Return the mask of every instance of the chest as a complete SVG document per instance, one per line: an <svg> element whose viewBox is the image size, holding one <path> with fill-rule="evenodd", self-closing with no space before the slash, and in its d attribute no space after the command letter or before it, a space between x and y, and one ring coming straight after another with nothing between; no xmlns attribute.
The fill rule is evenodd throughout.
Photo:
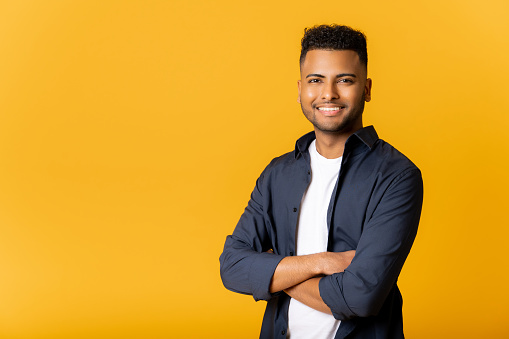
<svg viewBox="0 0 509 339"><path fill-rule="evenodd" d="M322 199L316 207L326 212L326 226L328 230L327 249L331 251L343 251L356 248L363 231L366 222L372 214L383 194L384 179L379 169L368 162L360 161L344 164L334 181L332 188L326 199ZM271 191L267 202L266 217L270 228L269 233L273 234L273 247L280 249L280 254L287 254L296 253L295 248L299 220L303 199L306 195L312 181L312 171L309 164L305 164L292 173L281 173ZM317 220L317 224L321 221Z"/></svg>

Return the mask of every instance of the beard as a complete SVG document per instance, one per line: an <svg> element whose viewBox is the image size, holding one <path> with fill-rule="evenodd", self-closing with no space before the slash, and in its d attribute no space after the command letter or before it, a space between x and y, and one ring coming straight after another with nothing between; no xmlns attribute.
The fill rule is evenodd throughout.
<svg viewBox="0 0 509 339"><path fill-rule="evenodd" d="M324 121L324 122L318 120L315 114L315 108L313 107L309 110L305 109L301 102L301 108L303 112L306 117L313 125L316 130L327 133L340 133L351 132L360 122L360 126L362 126L362 114L364 109L365 103L365 94L363 94L359 102L358 102L351 107L342 108L346 111L343 114L343 118L339 121L334 121L328 122Z"/></svg>

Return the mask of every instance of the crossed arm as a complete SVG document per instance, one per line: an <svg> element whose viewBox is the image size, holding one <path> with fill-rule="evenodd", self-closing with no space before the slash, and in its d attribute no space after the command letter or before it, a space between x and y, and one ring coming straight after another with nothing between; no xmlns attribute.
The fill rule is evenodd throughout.
<svg viewBox="0 0 509 339"><path fill-rule="evenodd" d="M283 291L293 298L312 308L325 313L332 314L330 309L323 301L320 295L319 288L319 282L321 277L344 271L350 264L355 254L354 250L343 252L325 252L300 256L292 256L286 257L280 261L275 271L270 284L270 292L273 293Z"/></svg>
<svg viewBox="0 0 509 339"><path fill-rule="evenodd" d="M253 295L255 300L270 300L274 292L283 291L291 297L315 309L328 313L332 313L337 320L349 319L353 317L366 317L378 314L387 296L394 287L398 276L411 247L417 231L422 203L422 179L417 168L406 170L398 175L384 191L382 200L368 213L370 218L363 223L363 231L357 242L354 262L350 265L353 253L348 258L347 252L337 253L327 252L305 256L295 256L285 257L283 253L270 254L266 252L274 245L273 237L279 229L268 222L264 208L259 182L245 211L232 235L227 237L221 259L221 277L226 288L235 292ZM281 228L285 231L285 225L283 221Z"/></svg>

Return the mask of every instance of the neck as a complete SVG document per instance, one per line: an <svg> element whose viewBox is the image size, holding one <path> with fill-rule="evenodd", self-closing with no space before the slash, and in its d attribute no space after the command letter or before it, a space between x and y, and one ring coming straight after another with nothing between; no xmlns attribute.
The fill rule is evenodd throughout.
<svg viewBox="0 0 509 339"><path fill-rule="evenodd" d="M316 147L319 154L328 159L334 159L342 156L344 152L345 143L349 136L353 134L356 131L352 131L348 133L333 133L321 131L315 129L316 143Z"/></svg>

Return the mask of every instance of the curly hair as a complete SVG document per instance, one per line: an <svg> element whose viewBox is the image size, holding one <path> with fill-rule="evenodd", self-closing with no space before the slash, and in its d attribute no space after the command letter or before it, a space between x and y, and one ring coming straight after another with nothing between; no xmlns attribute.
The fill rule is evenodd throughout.
<svg viewBox="0 0 509 339"><path fill-rule="evenodd" d="M352 50L357 53L362 64L367 67L367 48L365 35L361 32L350 27L342 25L330 24L332 25L318 25L304 30L304 36L302 39L301 44L300 65L304 62L307 52L311 50L321 49L326 50Z"/></svg>

